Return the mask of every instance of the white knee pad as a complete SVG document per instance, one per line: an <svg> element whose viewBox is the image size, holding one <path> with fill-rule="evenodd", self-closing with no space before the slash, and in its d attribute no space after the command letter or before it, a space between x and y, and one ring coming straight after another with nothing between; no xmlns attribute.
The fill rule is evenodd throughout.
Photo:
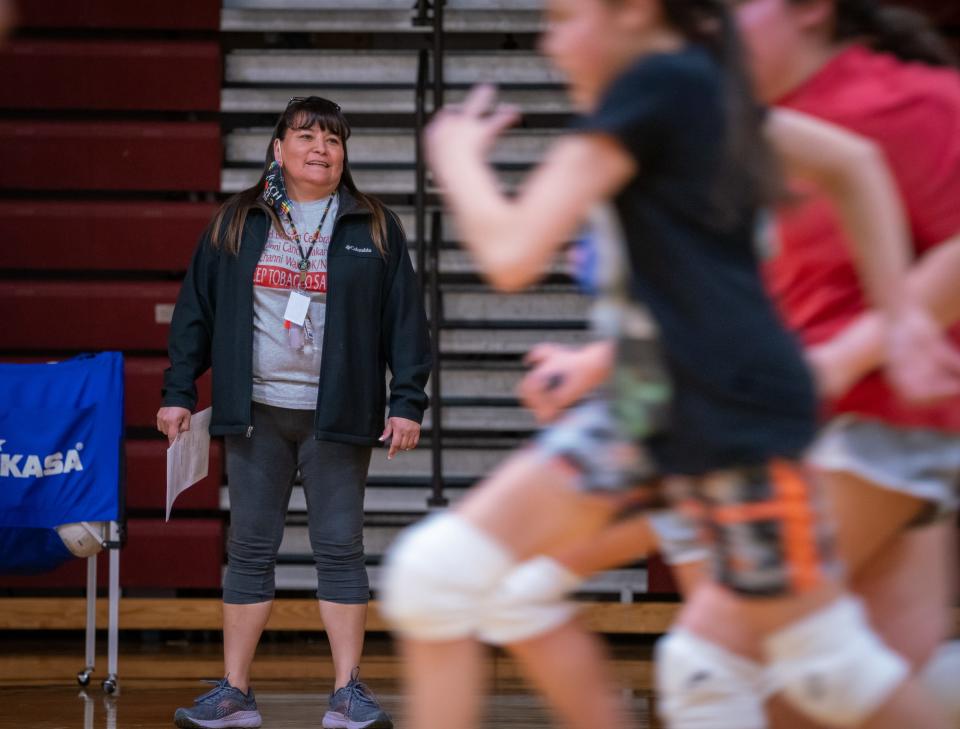
<svg viewBox="0 0 960 729"><path fill-rule="evenodd" d="M944 710L952 725L960 729L960 641L955 641L942 645L920 674L920 679L924 688L933 696Z"/></svg>
<svg viewBox="0 0 960 729"><path fill-rule="evenodd" d="M877 710L910 673L908 663L882 643L869 626L865 612L859 601L845 596L824 609L777 632L766 640L765 646L769 659L768 672L777 689L781 691L795 708L815 720L832 727L857 726Z"/></svg>
<svg viewBox="0 0 960 729"><path fill-rule="evenodd" d="M550 557L541 556L520 564L505 577L491 597L477 636L485 642L495 645L503 645L530 639L547 632L571 620L577 612L576 605L565 598L583 579Z"/></svg>
<svg viewBox="0 0 960 729"><path fill-rule="evenodd" d="M483 532L457 515L446 513L430 517L404 532L387 554L385 579L381 597L381 611L401 634L414 639L432 641L452 640L477 635L491 595L505 575L513 569L515 563L508 551Z"/></svg>
<svg viewBox="0 0 960 729"><path fill-rule="evenodd" d="M657 642L655 654L656 687L658 694L658 714L668 729L765 729L767 725L764 710L766 694L763 668L759 664L734 654L683 629L678 629L669 633Z"/></svg>

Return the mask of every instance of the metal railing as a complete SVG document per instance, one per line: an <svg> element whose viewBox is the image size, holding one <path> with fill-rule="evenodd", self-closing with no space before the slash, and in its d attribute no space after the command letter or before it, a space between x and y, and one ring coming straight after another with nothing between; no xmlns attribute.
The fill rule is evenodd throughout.
<svg viewBox="0 0 960 729"><path fill-rule="evenodd" d="M429 12L430 6L430 0L417 0L414 6L416 13L413 19L413 24L417 26L425 26L429 25L431 21Z"/></svg>
<svg viewBox="0 0 960 729"><path fill-rule="evenodd" d="M440 508L449 504L444 492L442 452L443 443L442 394L442 377L440 339L442 318L440 252L443 241L442 211L435 208L432 212L429 238L426 231L427 211L427 174L423 141L423 133L427 118L427 98L428 59L432 56L432 109L436 110L444 104L444 61L445 51L443 13L445 0L417 0L414 25L432 25L432 55L425 49L419 51L417 68L415 126L416 186L415 195L415 218L417 249L416 255L418 280L428 299L429 305L433 370L431 376L431 401L432 413L431 436L431 488L427 503L430 508Z"/></svg>
<svg viewBox="0 0 960 729"><path fill-rule="evenodd" d="M433 0L433 77L434 87L433 106L434 110L441 108L444 103L444 75L445 55L444 10L445 0Z"/></svg>
<svg viewBox="0 0 960 729"><path fill-rule="evenodd" d="M446 506L448 502L444 492L442 453L443 437L441 355L440 344L442 309L440 291L440 279L441 275L439 254L443 239L442 222L442 210L434 209L431 216L429 297L430 301L431 346L433 366L431 381L432 420L431 431L431 493L428 499L428 507L435 508Z"/></svg>
<svg viewBox="0 0 960 729"><path fill-rule="evenodd" d="M418 59L415 104L415 163L416 167L415 178L415 226L417 247L416 256L418 281L422 292L425 288L426 276L426 229L426 168L423 144L423 132L426 121L426 87L427 83L429 55L427 49L420 49Z"/></svg>

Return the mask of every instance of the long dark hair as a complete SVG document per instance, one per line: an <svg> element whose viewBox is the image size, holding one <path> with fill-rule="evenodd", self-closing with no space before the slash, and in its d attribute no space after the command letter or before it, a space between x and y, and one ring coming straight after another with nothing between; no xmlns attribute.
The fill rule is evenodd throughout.
<svg viewBox="0 0 960 729"><path fill-rule="evenodd" d="M838 41L857 40L861 39L874 50L890 53L905 61L917 61L933 66L957 66L958 57L926 16L915 10L874 0L836 0L834 39ZM789 0L797 5L809 0Z"/></svg>
<svg viewBox="0 0 960 729"><path fill-rule="evenodd" d="M275 210L262 199L265 180L271 165L275 161L274 140L283 140L289 130L310 129L317 125L325 132L337 135L342 140L344 152L343 169L340 185L348 190L360 205L371 211L371 237L380 254L386 256L387 244L387 209L379 200L358 190L350 170L347 152L347 141L351 133L350 127L338 104L320 97L313 96L293 98L277 121L267 148L263 172L255 185L234 195L224 202L212 220L210 227L211 243L235 255L240 250L245 222L250 211L257 208L263 211L277 230L283 233L283 228Z"/></svg>
<svg viewBox="0 0 960 729"><path fill-rule="evenodd" d="M714 187L713 202L721 221L739 218L736 213L744 208L774 204L784 199L785 188L777 159L762 132L762 116L759 103L755 99L742 44L733 18L725 0L662 0L661 5L666 21L689 41L706 48L723 71L723 88L725 111L725 135L723 165Z"/></svg>

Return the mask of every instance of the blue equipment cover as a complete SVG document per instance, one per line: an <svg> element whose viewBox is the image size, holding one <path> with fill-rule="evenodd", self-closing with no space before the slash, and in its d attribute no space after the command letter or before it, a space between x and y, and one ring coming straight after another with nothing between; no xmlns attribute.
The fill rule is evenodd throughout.
<svg viewBox="0 0 960 729"><path fill-rule="evenodd" d="M54 529L12 528L0 528L0 575L32 575L49 571L74 558Z"/></svg>
<svg viewBox="0 0 960 729"><path fill-rule="evenodd" d="M0 364L0 528L50 528L61 524L82 521L108 521L121 519L121 471L123 424L123 358L119 352L81 356L55 364Z"/></svg>

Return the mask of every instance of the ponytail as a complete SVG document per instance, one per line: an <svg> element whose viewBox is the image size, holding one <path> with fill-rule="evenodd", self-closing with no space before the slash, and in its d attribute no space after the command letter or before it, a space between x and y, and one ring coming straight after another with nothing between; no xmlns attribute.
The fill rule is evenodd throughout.
<svg viewBox="0 0 960 729"><path fill-rule="evenodd" d="M778 163L762 132L762 117L759 104L755 99L743 49L734 19L729 11L726 0L663 0L662 6L667 21L689 41L706 48L723 71L726 132L725 137L724 168L714 189L714 206L723 217L736 217L736 212L747 206L764 206L780 202L785 194Z"/></svg>
<svg viewBox="0 0 960 729"><path fill-rule="evenodd" d="M917 11L900 6L883 4L877 0L836 0L836 18L835 39L839 41L862 39L875 51L890 53L905 61L914 61L933 66L957 66L957 56L944 38L926 16Z"/></svg>

